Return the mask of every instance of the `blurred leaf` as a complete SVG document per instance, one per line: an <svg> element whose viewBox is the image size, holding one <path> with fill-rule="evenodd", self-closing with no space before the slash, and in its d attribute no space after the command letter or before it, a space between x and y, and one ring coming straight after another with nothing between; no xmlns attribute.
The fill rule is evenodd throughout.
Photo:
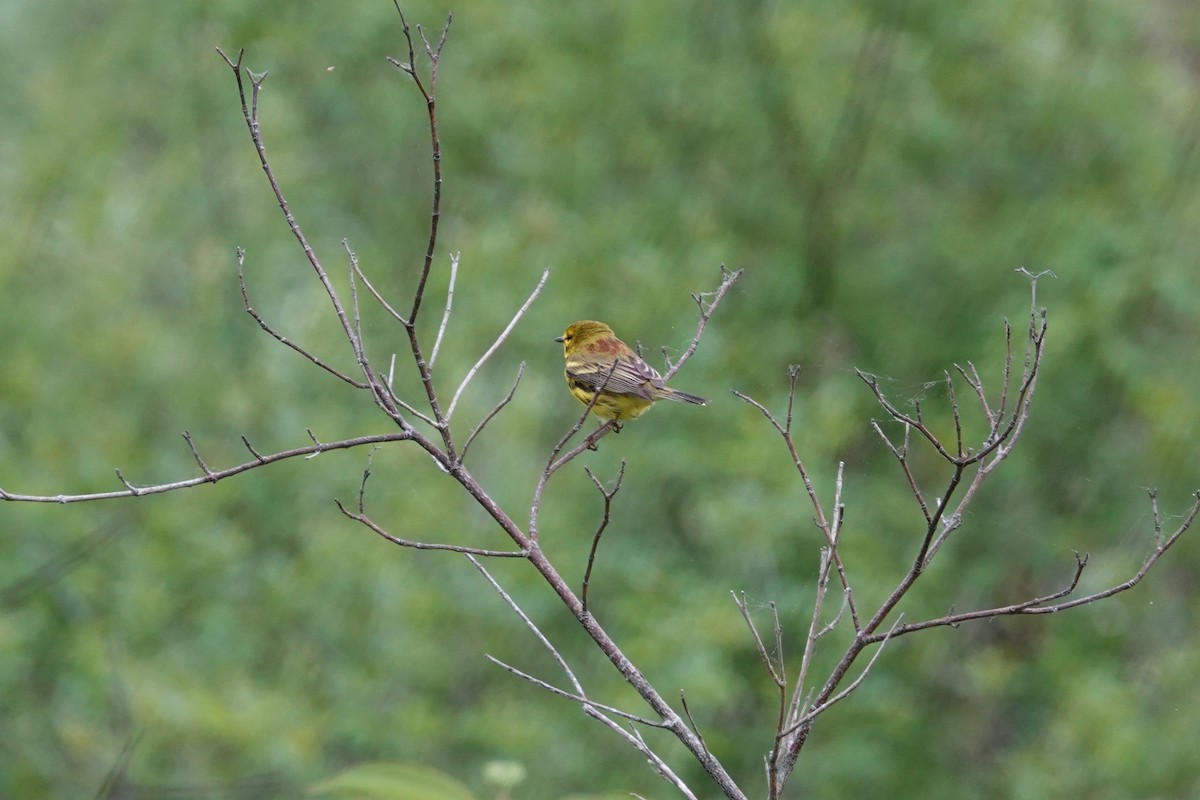
<svg viewBox="0 0 1200 800"><path fill-rule="evenodd" d="M448 775L435 769L418 764L395 762L390 763L378 762L356 765L333 777L309 788L309 793L315 795L327 795L339 800L475 800L475 795L462 784Z"/></svg>

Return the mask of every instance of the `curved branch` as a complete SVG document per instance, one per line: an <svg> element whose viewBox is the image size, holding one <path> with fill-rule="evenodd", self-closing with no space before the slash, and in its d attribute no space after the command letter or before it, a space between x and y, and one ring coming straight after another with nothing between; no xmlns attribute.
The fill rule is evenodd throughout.
<svg viewBox="0 0 1200 800"><path fill-rule="evenodd" d="M61 504L133 497L163 493L208 484L266 465L297 457L309 458L324 452L395 441L418 440L420 436L411 432L402 432L364 436L332 442L317 442L309 446L263 455L257 454L243 436L243 441L255 456L255 460L222 470L211 470L201 477L159 484L136 486L121 478L127 489L120 491L69 495L65 494L41 496L10 492L0 488L0 499L5 501Z"/></svg>

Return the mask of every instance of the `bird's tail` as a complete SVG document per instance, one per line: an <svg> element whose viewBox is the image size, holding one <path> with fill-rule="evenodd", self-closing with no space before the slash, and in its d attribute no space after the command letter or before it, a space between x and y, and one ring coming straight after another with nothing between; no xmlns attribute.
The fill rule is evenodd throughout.
<svg viewBox="0 0 1200 800"><path fill-rule="evenodd" d="M663 387L656 392L657 397L677 401L700 405L708 405L708 400L702 397L667 387Z"/></svg>

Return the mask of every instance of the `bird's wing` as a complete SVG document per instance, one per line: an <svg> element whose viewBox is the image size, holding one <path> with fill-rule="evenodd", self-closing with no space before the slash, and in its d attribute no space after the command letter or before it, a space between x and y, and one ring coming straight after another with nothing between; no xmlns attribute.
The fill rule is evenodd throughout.
<svg viewBox="0 0 1200 800"><path fill-rule="evenodd" d="M662 380L658 372L640 359L618 359L615 366L585 362L577 364L568 363L566 367L567 377L592 390L602 389L607 394L635 396L647 400L653 400L654 396L651 391L651 386L661 386Z"/></svg>

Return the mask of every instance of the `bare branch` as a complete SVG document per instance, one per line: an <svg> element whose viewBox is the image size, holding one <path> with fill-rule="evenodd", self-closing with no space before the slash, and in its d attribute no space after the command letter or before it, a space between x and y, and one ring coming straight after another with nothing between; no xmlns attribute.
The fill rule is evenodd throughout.
<svg viewBox="0 0 1200 800"><path fill-rule="evenodd" d="M368 278L365 273L359 266L355 259L353 265L356 274L379 304L385 310L402 325L407 326L407 321L382 295L373 285Z"/></svg>
<svg viewBox="0 0 1200 800"><path fill-rule="evenodd" d="M590 435L578 446L560 459L558 455L567 442L581 429L600 396L600 390L593 394L582 413L570 430L564 435L552 449L546 465L538 479L530 509L529 535L531 540L536 541L538 536L538 521L543 493L550 477L563 465L571 460L588 447L594 447L594 442L607 431L615 429L616 421L610 420L605 422ZM601 387L606 385L618 364L615 359Z"/></svg>
<svg viewBox="0 0 1200 800"><path fill-rule="evenodd" d="M635 728L627 730L611 719L610 714L650 728L671 728L671 722L650 720L602 703L597 703L583 691L583 686L563 656L520 607L478 560L468 555L470 561L480 573L542 644L562 669L575 688L575 692L568 692L490 655L484 656L491 662L535 686L581 705L585 714L603 723L633 746L647 758L655 771L687 798L696 800L696 796L656 752L652 750ZM709 754L706 746L703 753Z"/></svg>
<svg viewBox="0 0 1200 800"><path fill-rule="evenodd" d="M519 366L515 380L507 395L481 420L471 432L463 446L459 458L460 462L465 461L467 452L471 444L484 428L505 406L511 402L519 385L525 369L526 364L523 360Z"/></svg>
<svg viewBox="0 0 1200 800"><path fill-rule="evenodd" d="M521 551L497 550L441 543L434 543L410 540L393 535L361 511L361 499L359 512L353 512L346 508L339 498L334 498L335 505L346 517L362 524L386 540L397 545L417 550L445 551L484 557L505 558L526 558L528 553Z"/></svg>
<svg viewBox="0 0 1200 800"><path fill-rule="evenodd" d="M843 690L812 709L787 730L784 734L790 734L809 724L818 716L834 705L847 697L860 686L881 654L892 633L901 624L903 617L902 613L897 619L892 628L879 642L879 646L873 654L861 673L847 686Z"/></svg>
<svg viewBox="0 0 1200 800"><path fill-rule="evenodd" d="M707 745L699 728L694 719L687 702L685 693L681 688L680 693L680 700L684 713L693 732L699 740L706 754L709 752Z"/></svg>
<svg viewBox="0 0 1200 800"><path fill-rule="evenodd" d="M353 335L351 339L351 344L360 363L361 363L364 349L362 334L362 324L356 276L360 271L357 256L349 244L348 239L342 238L342 244L348 258L348 277L351 295L352 321ZM381 398L376 397L376 402L381 402Z"/></svg>
<svg viewBox="0 0 1200 800"><path fill-rule="evenodd" d="M356 388L363 389L368 388L368 384L354 379L328 364L301 346L292 341L274 329L250 304L244 273L244 261L245 253L244 249L239 247L236 251L236 255L238 282L244 309L254 320L260 328L281 343L295 351L325 371Z"/></svg>
<svg viewBox="0 0 1200 800"><path fill-rule="evenodd" d="M212 477L213 473L204 461L199 454L190 434L188 431L184 431L182 435L189 447L195 460L206 476L215 481Z"/></svg>
<svg viewBox="0 0 1200 800"><path fill-rule="evenodd" d="M461 253L456 252L451 254L451 265L446 302L443 315L429 360L429 368L433 370L441 343L451 315L456 279Z"/></svg>
<svg viewBox="0 0 1200 800"><path fill-rule="evenodd" d="M1125 581L1100 591L1065 602L1055 604L1051 602L1072 594L1078 586L1082 574L1088 562L1088 556L1076 554L1075 570L1067 586L1050 594L1007 605L966 612L952 612L937 618L895 627L888 635L899 636L933 627L956 626L967 621L1005 616L1050 614L1093 603L1131 589L1141 581L1155 564L1193 524L1200 510L1200 491L1194 494L1194 502L1178 527L1164 539L1157 518L1155 522L1155 545L1135 574ZM1157 499L1153 490L1149 490L1153 513L1157 516ZM883 637L879 633L863 637L866 642L880 641Z"/></svg>
<svg viewBox="0 0 1200 800"><path fill-rule="evenodd" d="M447 544L413 541L394 536L370 519L365 510L365 498L366 486L371 474L371 465L376 446L369 453L360 484L358 494L357 513L349 511L338 498L334 498L335 504L344 515L366 526L383 538L397 545L419 550L437 550L461 553L471 556L498 557L527 557L527 551L502 551Z"/></svg>
<svg viewBox="0 0 1200 800"><path fill-rule="evenodd" d="M425 100L427 112L431 146L433 173L433 193L431 204L429 232L426 249L410 312L407 316L407 327L413 331L421 307L425 288L435 254L440 220L441 193L443 181L441 167L442 160L436 113L436 89L440 57L452 20L449 14L438 46L435 51L425 41L425 48L431 64L429 83L427 88L416 69L414 45L410 29L397 3L397 10L400 15L403 34L408 46L408 62L404 64L391 57L387 60L409 75ZM423 31L419 31L423 40Z"/></svg>
<svg viewBox="0 0 1200 800"><path fill-rule="evenodd" d="M1200 510L1200 491L1193 494L1194 502L1181 523L1165 540L1160 540L1156 533L1156 545L1148 555L1139 569L1130 579L1101 591L1063 603L1048 606L1040 605L1024 609L1018 612L1025 614L1049 614L1092 603L1126 591L1137 585L1157 562L1179 539L1194 523ZM1156 498L1152 495L1152 505L1157 506ZM1078 568L1081 569L1086 563L1086 556ZM1078 581L1077 575L1074 584Z"/></svg>
<svg viewBox="0 0 1200 800"><path fill-rule="evenodd" d="M381 375L376 377L376 385L386 390L387 397L399 408L410 414L436 430L441 429L436 421L407 402L396 393L393 388L392 376L390 373L386 378Z"/></svg>
<svg viewBox="0 0 1200 800"><path fill-rule="evenodd" d="M627 731L606 714L611 714L639 724L654 728L668 728L672 725L666 721L657 721L631 714L611 706L595 702L586 696L581 684L565 660L548 639L476 558L467 556L474 565L538 639L565 672L575 689L573 693L562 690L490 655L484 656L491 662L511 673L551 693L581 704L585 713L603 723L620 735L646 757L658 774L678 789L686 797L696 800L695 796L667 765L664 760L653 751L635 729Z"/></svg>
<svg viewBox="0 0 1200 800"><path fill-rule="evenodd" d="M249 452L255 457L257 461L261 462L265 461L265 457L260 454L250 443L248 439L245 435L241 435L241 440Z"/></svg>
<svg viewBox="0 0 1200 800"><path fill-rule="evenodd" d="M954 463L955 457L942 444L938 437L927 428L921 418L919 403L914 405L915 410L914 415L908 415L895 406L884 394L879 384L878 376L865 372L855 367L856 374L871 390L877 401L889 415L896 421L918 431L945 460Z"/></svg>
<svg viewBox="0 0 1200 800"><path fill-rule="evenodd" d="M630 725L628 740L646 757L650 764L661 777L683 795L686 800L697 800L696 796L682 780L670 768L663 759L656 754L647 744L639 731ZM730 794L727 788L726 797L736 797L738 794ZM630 793L639 800L646 800L646 798Z"/></svg>
<svg viewBox="0 0 1200 800"><path fill-rule="evenodd" d="M750 614L745 593L732 593L735 602L754 638L759 657L775 686L777 701L776 733L784 729L788 717L786 665L783 652L782 631L777 605L772 601L769 605L773 621L775 653L774 657L768 652L761 636ZM774 798L778 796L777 765L780 750L778 734L766 759L769 785L768 797Z"/></svg>
<svg viewBox="0 0 1200 800"><path fill-rule="evenodd" d="M683 365L695 352L709 320L728 291L741 276L742 270L729 271L723 263L720 267L722 279L718 287L714 291L705 293L696 293L691 296L700 310L700 316L695 333L690 343L678 360L663 373L664 382L673 377Z"/></svg>
<svg viewBox="0 0 1200 800"><path fill-rule="evenodd" d="M683 795L686 800L697 800L696 796L684 782L675 773L658 754L653 751L645 741L638 730L631 725L629 730L625 730L610 719L601 715L592 708L583 709L588 715L598 719L624 738L647 759L653 769L667 782ZM640 800L646 800L642 796L631 792L631 796ZM727 796L737 797L726 792Z"/></svg>
<svg viewBox="0 0 1200 800"><path fill-rule="evenodd" d="M138 496L149 493L136 487L126 479L119 468L115 468L115 473L119 480L126 488L131 496ZM210 478L207 477L204 479L209 482Z"/></svg>
<svg viewBox="0 0 1200 800"><path fill-rule="evenodd" d="M612 420L608 420L595 429L578 445L550 464L548 471L551 475L586 450L596 450L598 441L609 433L620 431L619 424ZM586 412L560 442L555 451L555 455L561 450L561 446L580 430L587 418ZM588 413L595 402L594 398L587 408Z"/></svg>
<svg viewBox="0 0 1200 800"><path fill-rule="evenodd" d="M318 442L313 445L266 455L259 455L243 436L243 441L254 456L255 460L222 470L215 470L201 477L153 485L135 487L117 470L118 477L126 487L125 491L102 492L85 494L44 496L20 494L0 489L0 500L42 503L65 503L84 502L163 493L212 483L269 464L295 457L307 457L324 452L387 442L403 441L417 438L412 433L403 432L365 436L325 443Z"/></svg>
<svg viewBox="0 0 1200 800"><path fill-rule="evenodd" d="M757 628L750 614L745 593L730 592L732 596L753 636L760 659L774 683L781 687L787 685L783 673L782 653L779 653L780 663L778 670L769 653ZM776 624L778 622L777 611L774 603L770 603Z"/></svg>
<svg viewBox="0 0 1200 800"><path fill-rule="evenodd" d="M597 703L584 695L563 690L549 683L531 675L489 654L484 654L487 660L516 676L525 680L540 688L560 697L579 703L585 707L596 708L646 726L662 729L668 727L665 723L644 718L601 703Z"/></svg>
<svg viewBox="0 0 1200 800"><path fill-rule="evenodd" d="M876 420L871 420L870 424L900 465L911 492L925 520L927 527L933 525L933 519L924 495L920 489L912 472L907 458L911 426L905 425L903 445L896 446L883 431Z"/></svg>
<svg viewBox="0 0 1200 800"><path fill-rule="evenodd" d="M954 367L975 393L989 426L990 433L994 435L998 431L999 423L999 418L991 408L986 396L977 368L972 361L967 360L967 369L955 362Z"/></svg>
<svg viewBox="0 0 1200 800"><path fill-rule="evenodd" d="M488 582L510 608L521 620L558 664L570 681L575 690L577 696L584 702L588 702L582 685L565 659L509 594L500 585L485 567L474 556L468 555L468 559L476 569Z"/></svg>
<svg viewBox="0 0 1200 800"><path fill-rule="evenodd" d="M503 343L508 337L516 325L525 314L541 292L549 276L549 270L545 270L535 289L516 313L508 325L468 372L454 394L445 415L447 421L451 418L462 393L478 371Z"/></svg>
<svg viewBox="0 0 1200 800"><path fill-rule="evenodd" d="M960 461L964 456L964 447L962 429L961 415L955 390L952 378L949 371L944 371L944 379L951 408L955 430L956 450L956 456Z"/></svg>
<svg viewBox="0 0 1200 800"><path fill-rule="evenodd" d="M497 592L535 635L564 671L575 688L575 692L567 692L527 673L490 655L484 656L490 661L505 670L551 693L581 704L585 713L603 723L627 741L646 757L658 774L674 786L686 797L696 800L695 796L686 785L646 743L636 729L626 730L610 718L608 714L620 717L634 723L654 728L669 728L670 724L665 721L657 721L631 714L611 706L597 702L587 697L579 681L565 660L548 639L477 559L467 556Z"/></svg>
<svg viewBox="0 0 1200 800"><path fill-rule="evenodd" d="M301 247L306 257L322 285L341 324L344 334L354 349L364 376L369 377L372 372L356 342L354 330L328 275L317 257L290 208L267 156L258 116L258 104L259 94L267 73L257 74L241 67L241 54L236 64L218 49L221 56L233 71L242 105L243 115L261 166L293 236ZM251 86L251 96L248 104L243 81L243 73L250 78ZM360 388L367 388L354 381L348 381ZM349 379L334 371L340 378ZM314 358L314 363L321 364Z"/></svg>
<svg viewBox="0 0 1200 800"><path fill-rule="evenodd" d="M830 524L817 494L816 489L807 469L799 455L791 431L791 425L796 387L800 369L798 365L791 365L788 370L789 378L789 390L785 423L780 423L773 413L761 403L736 390L732 390L733 394L759 411L777 431L783 440L796 470L800 476L814 511L814 522L830 546L833 559L855 622L856 630L858 626L858 614L848 582L846 572L836 545L836 533Z"/></svg>
<svg viewBox="0 0 1200 800"><path fill-rule="evenodd" d="M827 546L821 549L821 556L816 584L814 588L814 601L797 680L794 690L793 710L798 709L799 699L807 683L809 670L816 651L817 643L821 636L824 601L827 592L832 560L832 550Z"/></svg>
<svg viewBox="0 0 1200 800"><path fill-rule="evenodd" d="M603 497L603 511L602 518L594 534L592 543L589 553L581 590L581 600L584 612L588 610L588 594L592 572L596 554L600 539L610 520L612 500L620 490L625 472L626 461L622 459L618 474L611 490L607 490L589 468L585 467L585 471Z"/></svg>

